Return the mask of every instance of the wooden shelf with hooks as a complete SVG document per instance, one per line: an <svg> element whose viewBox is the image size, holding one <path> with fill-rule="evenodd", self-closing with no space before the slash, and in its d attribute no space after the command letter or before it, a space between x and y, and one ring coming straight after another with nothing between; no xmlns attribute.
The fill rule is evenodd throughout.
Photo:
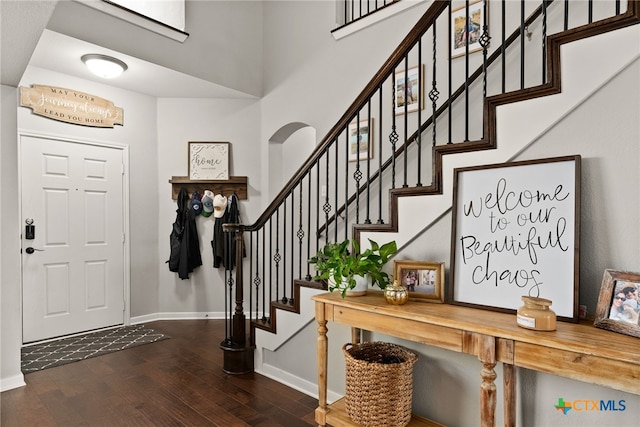
<svg viewBox="0 0 640 427"><path fill-rule="evenodd" d="M246 200L248 197L248 178L245 176L232 176L227 180L217 180L197 181L191 180L185 176L174 176L169 181L172 187L172 199L176 200L181 188L185 187L190 195L196 190L202 195L206 189L218 194L222 194L226 196L235 193L239 200Z"/></svg>

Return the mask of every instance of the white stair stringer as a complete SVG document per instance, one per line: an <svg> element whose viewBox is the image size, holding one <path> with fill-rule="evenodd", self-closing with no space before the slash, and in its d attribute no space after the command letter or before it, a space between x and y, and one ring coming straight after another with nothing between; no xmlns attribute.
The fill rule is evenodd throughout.
<svg viewBox="0 0 640 427"><path fill-rule="evenodd" d="M361 241L365 242L369 238L379 242L395 240L400 248L429 228L451 209L453 197L453 172L455 168L507 162L513 160L517 155L543 135L613 78L622 70L640 58L640 25L635 25L626 28L566 44L561 46L562 87L561 93L500 106L496 110L496 125L497 145L495 149L445 155L442 162L442 194L408 197L399 197L398 202L398 232L362 232ZM422 212L418 221L416 212Z"/></svg>
<svg viewBox="0 0 640 427"><path fill-rule="evenodd" d="M256 346L254 356L254 367L255 371L268 376L269 367L265 369L263 362L263 350L275 351L311 322L315 319L315 307L314 303L311 299L312 296L327 291L302 286L300 289L300 313L289 312L284 310L277 310L277 333L273 333L259 329L255 329L255 342ZM282 378L275 378L280 381L290 383Z"/></svg>

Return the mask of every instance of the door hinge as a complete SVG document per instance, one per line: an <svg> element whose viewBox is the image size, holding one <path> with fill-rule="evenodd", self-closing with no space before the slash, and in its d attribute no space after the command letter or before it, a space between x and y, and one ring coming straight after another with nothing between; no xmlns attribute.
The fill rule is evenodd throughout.
<svg viewBox="0 0 640 427"><path fill-rule="evenodd" d="M123 164L121 164L121 175L123 175L124 177L125 171L125 165Z"/></svg>
<svg viewBox="0 0 640 427"><path fill-rule="evenodd" d="M125 241L126 237L125 233L123 233L122 236L122 243L124 244L126 240Z"/></svg>

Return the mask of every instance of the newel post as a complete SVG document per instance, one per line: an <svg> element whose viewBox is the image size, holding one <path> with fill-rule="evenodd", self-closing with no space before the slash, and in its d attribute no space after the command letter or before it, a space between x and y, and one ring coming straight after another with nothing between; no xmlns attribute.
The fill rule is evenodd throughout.
<svg viewBox="0 0 640 427"><path fill-rule="evenodd" d="M223 362L223 371L230 374L241 374L253 372L254 368L254 347L247 340L246 328L247 327L243 304L244 300L243 283L243 272L244 242L243 235L244 227L240 224L223 224L223 230L228 233L235 233L235 309L229 307L227 312L225 312L225 320L230 323L230 335L227 331L227 336L220 346L224 353Z"/></svg>

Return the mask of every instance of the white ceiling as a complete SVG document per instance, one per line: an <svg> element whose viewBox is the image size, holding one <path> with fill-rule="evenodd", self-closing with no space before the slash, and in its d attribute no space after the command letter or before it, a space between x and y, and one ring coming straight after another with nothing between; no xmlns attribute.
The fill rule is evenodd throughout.
<svg viewBox="0 0 640 427"><path fill-rule="evenodd" d="M133 51L143 52L162 52L167 45L174 46L176 42L86 6L85 1L51 0L0 0L0 84L17 87L26 68L30 65L124 89L159 97L198 98L249 98L253 96L177 70L181 69L198 70L198 59L203 59L197 53L192 56L192 62L185 64L168 55L154 55L160 59L154 63L107 48L114 39L114 31L119 33L117 39L127 41L123 46ZM127 63L129 69L117 79L102 79L91 74L79 58L86 53L99 53L113 56ZM191 40L191 49L198 53L202 48L199 44L203 42L200 37L197 41ZM94 44L73 36L74 32L92 37ZM197 1L192 7L202 7Z"/></svg>
<svg viewBox="0 0 640 427"><path fill-rule="evenodd" d="M45 29L29 62L30 65L97 82L128 90L158 97L177 98L245 98L250 97L243 93L173 70L127 55ZM104 79L91 74L79 57L88 53L98 53L115 57L123 61L128 65L128 69L119 77L114 79Z"/></svg>

